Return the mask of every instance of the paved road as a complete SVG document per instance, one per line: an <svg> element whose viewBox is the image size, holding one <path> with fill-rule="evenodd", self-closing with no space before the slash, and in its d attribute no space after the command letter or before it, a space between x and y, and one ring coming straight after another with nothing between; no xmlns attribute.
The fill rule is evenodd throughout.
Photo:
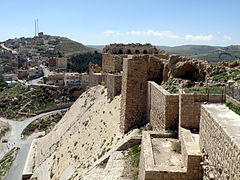
<svg viewBox="0 0 240 180"><path fill-rule="evenodd" d="M17 54L17 51L11 49L5 46L3 42L2 44L0 44L2 48L12 52L13 54Z"/></svg>
<svg viewBox="0 0 240 180"><path fill-rule="evenodd" d="M0 122L1 121L10 125L11 129L11 134L8 140L8 142L0 153L0 160L4 155L4 154L8 152L14 147L18 147L20 148L18 152L18 154L9 171L5 179L6 180L16 180L21 179L22 172L26 161L30 146L31 146L32 141L40 135L44 135L44 132L35 133L30 136L26 139L21 139L21 134L23 130L27 127L27 125L36 120L44 116L57 112L62 111L67 109L63 109L61 110L57 110L41 114L31 118L29 118L23 121L17 121L9 120L2 118L0 118Z"/></svg>

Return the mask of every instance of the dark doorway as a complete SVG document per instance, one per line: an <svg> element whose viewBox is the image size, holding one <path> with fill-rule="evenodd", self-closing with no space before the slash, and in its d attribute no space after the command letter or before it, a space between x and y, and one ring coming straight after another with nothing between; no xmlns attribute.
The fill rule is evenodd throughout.
<svg viewBox="0 0 240 180"><path fill-rule="evenodd" d="M146 49L145 51L144 49L143 54L148 54Z"/></svg>
<svg viewBox="0 0 240 180"><path fill-rule="evenodd" d="M118 54L123 54L123 51L120 49L118 52Z"/></svg>

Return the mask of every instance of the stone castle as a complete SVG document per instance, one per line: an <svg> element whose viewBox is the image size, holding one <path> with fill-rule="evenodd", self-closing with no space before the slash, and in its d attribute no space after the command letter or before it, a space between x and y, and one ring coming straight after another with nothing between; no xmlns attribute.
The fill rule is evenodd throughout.
<svg viewBox="0 0 240 180"><path fill-rule="evenodd" d="M195 60L187 57L173 56L169 57L167 52L159 50L150 44L112 44L103 48L102 55L102 69L96 65L90 64L89 77L89 85L94 86L101 83L107 87L108 97L111 98L121 93L121 103L120 126L121 132L126 133L134 128L138 128L150 122L154 131L144 131L142 137L140 162L139 179L156 180L154 179L171 180L223 179L240 179L240 139L239 135L240 125L240 117L231 111L223 104L230 99L223 94L219 95L187 94L181 88L178 94L171 94L162 87L161 83L167 81L172 78L179 78L185 80L191 79L200 83L207 79L209 75L220 70L212 68L207 62ZM157 158L162 149L156 148L158 144L164 140L171 140L172 136L164 130L177 129L178 135L178 139L181 143L181 159L183 165L163 163Z"/></svg>

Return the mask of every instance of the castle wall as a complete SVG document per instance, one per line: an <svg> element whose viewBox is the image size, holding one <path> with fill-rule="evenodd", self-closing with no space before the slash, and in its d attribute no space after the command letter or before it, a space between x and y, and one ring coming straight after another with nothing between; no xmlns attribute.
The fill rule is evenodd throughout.
<svg viewBox="0 0 240 180"><path fill-rule="evenodd" d="M103 53L102 56L102 72L105 73L110 73L123 71L122 70L123 57L124 58L128 57L126 56L128 55L115 55L107 53Z"/></svg>
<svg viewBox="0 0 240 180"><path fill-rule="evenodd" d="M160 59L154 55L155 56L150 55L152 56L149 56L148 61L148 80L151 80L156 82L161 83L163 78L163 73L164 63L165 61L161 59Z"/></svg>
<svg viewBox="0 0 240 180"><path fill-rule="evenodd" d="M186 94L180 93L179 102L179 125L184 128L191 129L199 129L200 116L201 110L201 104L205 102L216 103L223 103L227 100L226 99L225 95L220 95L212 94L206 95L208 94Z"/></svg>
<svg viewBox="0 0 240 180"><path fill-rule="evenodd" d="M107 74L107 96L109 97L113 97L121 93L122 79L122 75L120 74Z"/></svg>
<svg viewBox="0 0 240 180"><path fill-rule="evenodd" d="M222 180L231 179L240 179L240 138L239 134L240 130L240 117L236 114L230 110L224 105L216 105L211 104L207 105L202 105L201 108L200 131L200 137L199 141L201 150L203 151L207 158L204 162L205 166L204 177L203 179L207 180L214 179Z"/></svg>
<svg viewBox="0 0 240 180"><path fill-rule="evenodd" d="M87 84L91 87L101 84L102 80L102 76L101 73L90 73L89 71L89 84Z"/></svg>
<svg viewBox="0 0 240 180"><path fill-rule="evenodd" d="M178 120L179 102L179 98L177 94L171 94L164 89L156 83L149 80L148 85L148 109L147 107L148 118L153 128L153 130L157 130L157 131L161 130L165 130L166 128L177 127L178 125Z"/></svg>
<svg viewBox="0 0 240 180"><path fill-rule="evenodd" d="M146 99L147 91L147 63L148 57L147 55L143 56L131 56L128 58L124 58L123 63L122 87L121 105L120 124L120 128L121 132L125 132L129 131L133 127L142 125L146 120L146 111L147 97Z"/></svg>
<svg viewBox="0 0 240 180"><path fill-rule="evenodd" d="M164 51L159 50L154 46L153 46L150 44L141 44L138 43L134 44L110 44L109 46L105 46L103 49L103 53L108 53L108 52L112 54L159 54L166 55L168 58L168 53L167 53Z"/></svg>

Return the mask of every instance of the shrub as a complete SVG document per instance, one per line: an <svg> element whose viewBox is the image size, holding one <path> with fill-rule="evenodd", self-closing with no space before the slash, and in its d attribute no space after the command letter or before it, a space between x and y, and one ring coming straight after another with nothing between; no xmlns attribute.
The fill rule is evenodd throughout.
<svg viewBox="0 0 240 180"><path fill-rule="evenodd" d="M179 141L173 141L172 144L172 150L178 153L181 153L181 142Z"/></svg>

